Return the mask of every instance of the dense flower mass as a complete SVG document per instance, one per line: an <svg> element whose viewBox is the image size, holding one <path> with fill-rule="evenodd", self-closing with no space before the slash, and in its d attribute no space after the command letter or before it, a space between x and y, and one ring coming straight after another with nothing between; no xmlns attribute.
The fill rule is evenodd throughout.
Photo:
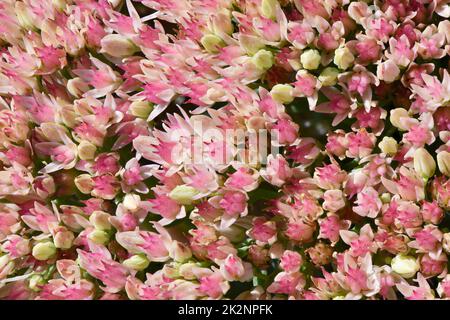
<svg viewBox="0 0 450 320"><path fill-rule="evenodd" d="M441 0L45 0L1 0L0 9L0 299L449 299L450 209L450 0Z"/></svg>

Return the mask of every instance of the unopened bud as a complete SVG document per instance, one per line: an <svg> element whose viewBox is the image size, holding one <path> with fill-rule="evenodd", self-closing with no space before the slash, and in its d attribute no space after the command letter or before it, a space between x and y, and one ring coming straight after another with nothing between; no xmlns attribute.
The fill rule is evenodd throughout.
<svg viewBox="0 0 450 320"><path fill-rule="evenodd" d="M184 205L188 205L192 203L194 200L193 198L200 192L198 190L190 186L184 185L178 185L169 193L169 197L173 200L180 204Z"/></svg>
<svg viewBox="0 0 450 320"><path fill-rule="evenodd" d="M178 241L173 241L170 248L170 255L174 260L178 262L182 262L187 260L191 258L192 254L191 251L188 246Z"/></svg>
<svg viewBox="0 0 450 320"><path fill-rule="evenodd" d="M380 197L381 201L384 203L390 203L391 201L391 194L389 193L383 193Z"/></svg>
<svg viewBox="0 0 450 320"><path fill-rule="evenodd" d="M332 67L328 67L324 69L319 76L318 79L322 84L324 86L332 86L336 84L337 82L337 78L339 74L339 70L336 68Z"/></svg>
<svg viewBox="0 0 450 320"><path fill-rule="evenodd" d="M261 14L266 18L271 19L275 19L276 15L276 10L278 5L278 1L276 0L262 0L261 3Z"/></svg>
<svg viewBox="0 0 450 320"><path fill-rule="evenodd" d="M90 240L94 243L99 245L106 244L109 240L109 236L107 232L100 230L96 229L89 233L88 238Z"/></svg>
<svg viewBox="0 0 450 320"><path fill-rule="evenodd" d="M334 63L336 65L341 69L344 70L348 69L353 63L355 59L354 55L351 52L348 48L344 46L345 47L339 47L339 48L335 50Z"/></svg>
<svg viewBox="0 0 450 320"><path fill-rule="evenodd" d="M92 191L93 187L93 181L90 175L88 174L81 174L74 179L74 182L79 191L85 194L89 194Z"/></svg>
<svg viewBox="0 0 450 320"><path fill-rule="evenodd" d="M33 257L38 260L47 260L54 256L56 253L56 248L55 246L52 242L48 241L44 241L46 242L42 242L38 243L33 247L32 252Z"/></svg>
<svg viewBox="0 0 450 320"><path fill-rule="evenodd" d="M72 246L74 239L74 233L68 230L64 227L59 227L54 237L54 244L56 248L64 249L68 249Z"/></svg>
<svg viewBox="0 0 450 320"><path fill-rule="evenodd" d="M443 235L442 246L443 250L448 254L450 254L450 233L446 233Z"/></svg>
<svg viewBox="0 0 450 320"><path fill-rule="evenodd" d="M121 35L117 34L109 34L102 38L101 43L101 52L109 55L113 57L122 58L130 56L136 52L138 48L129 40L125 37Z"/></svg>
<svg viewBox="0 0 450 320"><path fill-rule="evenodd" d="M147 101L136 101L130 104L129 110L132 115L139 118L147 119L153 109L153 108L152 104Z"/></svg>
<svg viewBox="0 0 450 320"><path fill-rule="evenodd" d="M87 141L83 140L84 141L81 141L77 148L78 148L78 155L81 160L90 160L94 159L96 151L96 149L97 149L95 145Z"/></svg>
<svg viewBox="0 0 450 320"><path fill-rule="evenodd" d="M318 68L320 64L321 60L321 56L318 50L312 49L310 49L303 52L300 57L300 61L304 69L310 70L314 70Z"/></svg>
<svg viewBox="0 0 450 320"><path fill-rule="evenodd" d="M411 278L419 271L420 267L420 266L416 258L414 257L413 257L400 254L398 255L392 259L391 264L392 270L396 273L405 278Z"/></svg>
<svg viewBox="0 0 450 320"><path fill-rule="evenodd" d="M229 10L223 10L213 17L212 22L212 28L215 34L216 34L220 35L222 32L229 35L233 33L234 28L232 23L231 16Z"/></svg>
<svg viewBox="0 0 450 320"><path fill-rule="evenodd" d="M109 221L110 216L111 215L106 212L102 211L94 211L89 218L89 220L96 229L101 230L107 230L111 229L111 225Z"/></svg>
<svg viewBox="0 0 450 320"><path fill-rule="evenodd" d="M420 148L415 151L414 156L414 168L416 172L424 178L428 178L434 175L436 167L436 165L435 161L431 155L429 154L427 150L423 148Z"/></svg>
<svg viewBox="0 0 450 320"><path fill-rule="evenodd" d="M394 138L390 137L384 137L382 141L378 144L379 147L382 152L388 155L394 155L397 153L398 147L397 141Z"/></svg>
<svg viewBox="0 0 450 320"><path fill-rule="evenodd" d="M21 27L28 30L35 28L34 23L31 14L29 10L30 10L24 2L21 2L17 1L14 8L15 14L18 20Z"/></svg>
<svg viewBox="0 0 450 320"><path fill-rule="evenodd" d="M150 262L145 256L141 255L133 255L133 256L123 261L123 263L125 266L129 268L137 271L141 271L147 268L148 267Z"/></svg>
<svg viewBox="0 0 450 320"><path fill-rule="evenodd" d="M437 160L439 171L443 174L450 177L450 153L446 151L442 151L437 154Z"/></svg>
<svg viewBox="0 0 450 320"><path fill-rule="evenodd" d="M223 46L224 45L223 40L219 37L213 34L207 34L202 37L200 41L203 46L207 52L212 53L217 53L219 52L219 48Z"/></svg>
<svg viewBox="0 0 450 320"><path fill-rule="evenodd" d="M133 194L126 194L124 198L123 204L126 209L130 211L135 211L140 208L139 207L141 202L141 199L139 195Z"/></svg>
<svg viewBox="0 0 450 320"><path fill-rule="evenodd" d="M71 2L71 0L52 0L52 5L58 9L59 11L63 11L66 7L68 3L69 5Z"/></svg>
<svg viewBox="0 0 450 320"><path fill-rule="evenodd" d="M45 284L45 282L42 276L38 274L34 274L36 275L33 275L29 278L28 287L32 290L36 292L41 290L41 288L39 288Z"/></svg>
<svg viewBox="0 0 450 320"><path fill-rule="evenodd" d="M292 102L294 100L293 93L293 87L287 84L277 84L271 89L270 93L273 99L278 102L283 104Z"/></svg>
<svg viewBox="0 0 450 320"><path fill-rule="evenodd" d="M396 63L392 60L388 60L379 64L377 67L377 77L381 80L385 81L386 83L390 83L398 79L400 75L400 70Z"/></svg>
<svg viewBox="0 0 450 320"><path fill-rule="evenodd" d="M407 110L402 108L397 108L390 111L390 117L389 119L392 125L400 129L401 130L407 130L407 128L403 122L402 119L409 118L409 115Z"/></svg>
<svg viewBox="0 0 450 320"><path fill-rule="evenodd" d="M86 92L89 90L89 85L79 77L78 77L68 80L67 85L67 89L69 93L75 97L79 98L80 97Z"/></svg>
<svg viewBox="0 0 450 320"><path fill-rule="evenodd" d="M258 67L259 69L266 70L272 67L273 63L273 53L267 50L261 49L251 58L252 63Z"/></svg>

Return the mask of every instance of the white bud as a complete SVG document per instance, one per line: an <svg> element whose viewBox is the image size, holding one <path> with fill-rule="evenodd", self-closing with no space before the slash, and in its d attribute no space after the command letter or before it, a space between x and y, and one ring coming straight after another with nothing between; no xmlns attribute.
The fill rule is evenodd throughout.
<svg viewBox="0 0 450 320"><path fill-rule="evenodd" d="M123 204L126 209L131 211L135 211L138 209L141 202L141 199L139 195L133 194L126 194L124 198Z"/></svg>
<svg viewBox="0 0 450 320"><path fill-rule="evenodd" d="M106 212L102 211L94 211L89 218L89 220L96 229L101 230L107 230L111 229L111 225L109 221L110 216L111 215Z"/></svg>
<svg viewBox="0 0 450 320"><path fill-rule="evenodd" d="M97 148L95 145L85 140L82 140L79 144L77 148L78 150L78 155L81 160L90 160L94 159Z"/></svg>
<svg viewBox="0 0 450 320"><path fill-rule="evenodd" d="M407 130L407 128L404 123L403 124L401 120L405 118L409 118L409 115L407 110L402 108L397 108L390 111L390 117L389 119L392 125L402 130Z"/></svg>
<svg viewBox="0 0 450 320"><path fill-rule="evenodd" d="M92 241L93 243L103 245L101 244L106 244L109 240L109 236L107 232L100 230L96 229L89 233L88 238L88 239Z"/></svg>
<svg viewBox="0 0 450 320"><path fill-rule="evenodd" d="M152 104L147 101L134 101L136 102L132 102L129 108L130 113L134 116L140 118L147 119L153 109L153 108Z"/></svg>
<svg viewBox="0 0 450 320"><path fill-rule="evenodd" d="M274 100L278 102L283 104L292 102L294 100L293 93L293 87L287 84L278 84L274 86L273 86L270 92L271 95Z"/></svg>
<svg viewBox="0 0 450 320"><path fill-rule="evenodd" d="M68 230L64 227L59 227L54 237L54 244L56 248L65 249L70 249L74 240L74 233Z"/></svg>
<svg viewBox="0 0 450 320"><path fill-rule="evenodd" d="M419 271L420 267L420 266L416 258L409 256L398 254L397 256L392 259L391 264L392 270L396 273L405 278L411 278Z"/></svg>
<svg viewBox="0 0 450 320"><path fill-rule="evenodd" d="M340 69L345 70L349 68L353 63L355 59L354 55L351 52L348 48L344 46L345 47L339 47L339 48L335 50L334 62Z"/></svg>
<svg viewBox="0 0 450 320"><path fill-rule="evenodd" d="M394 138L390 137L384 137L380 143L378 145L381 151L386 154L389 155L394 155L397 153L398 147L397 141Z"/></svg>
<svg viewBox="0 0 450 320"><path fill-rule="evenodd" d="M224 44L222 39L216 35L212 34L207 34L202 37L200 41L203 46L207 52L212 53L217 53L219 52L219 48L223 46Z"/></svg>
<svg viewBox="0 0 450 320"><path fill-rule="evenodd" d="M147 268L148 267L150 262L145 256L141 255L133 255L133 256L123 261L123 263L125 266L129 268L137 271L141 271Z"/></svg>
<svg viewBox="0 0 450 320"><path fill-rule="evenodd" d="M273 63L273 53L267 50L261 49L251 58L252 63L262 70L266 70L272 67Z"/></svg>
<svg viewBox="0 0 450 320"><path fill-rule="evenodd" d="M428 152L425 148L420 148L415 151L414 156L414 168L416 172L424 178L428 179L429 177L433 176L435 172L436 166L435 160L433 158Z"/></svg>
<svg viewBox="0 0 450 320"><path fill-rule="evenodd" d="M450 176L450 153L446 151L442 151L438 153L437 157L437 161L439 169L439 171L443 174L447 176Z"/></svg>
<svg viewBox="0 0 450 320"><path fill-rule="evenodd" d="M178 185L169 193L169 197L173 200L180 204L185 205L191 204L194 200L193 199L199 192L198 190L190 186L184 185Z"/></svg>
<svg viewBox="0 0 450 320"><path fill-rule="evenodd" d="M340 73L338 69L333 67L328 67L324 69L319 76L318 79L322 84L324 86L332 86L336 84L337 82L337 78L339 74Z"/></svg>
<svg viewBox="0 0 450 320"><path fill-rule="evenodd" d="M44 280L42 276L38 274L34 274L36 275L32 275L29 279L28 286L31 290L38 292L36 291L40 291L40 286L44 285L45 284Z"/></svg>
<svg viewBox="0 0 450 320"><path fill-rule="evenodd" d="M261 12L264 17L270 19L275 19L276 17L276 10L278 5L279 5L277 0L262 0L261 3Z"/></svg>
<svg viewBox="0 0 450 320"><path fill-rule="evenodd" d="M122 58L130 56L135 53L138 49L130 40L123 36L118 34L109 34L102 38L101 43L101 52L109 55L113 57Z"/></svg>
<svg viewBox="0 0 450 320"><path fill-rule="evenodd" d="M33 257L38 260L47 260L54 256L56 253L56 248L55 246L52 242L48 241L44 241L46 242L42 242L38 243L33 247L32 252Z"/></svg>
<svg viewBox="0 0 450 320"><path fill-rule="evenodd" d="M310 70L314 70L318 68L320 64L321 60L321 56L318 50L312 49L310 49L303 52L300 57L300 60L304 69Z"/></svg>

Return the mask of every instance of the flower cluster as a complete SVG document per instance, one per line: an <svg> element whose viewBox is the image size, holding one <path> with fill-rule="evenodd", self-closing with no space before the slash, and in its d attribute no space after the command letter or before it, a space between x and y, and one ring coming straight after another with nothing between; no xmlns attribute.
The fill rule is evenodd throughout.
<svg viewBox="0 0 450 320"><path fill-rule="evenodd" d="M450 251L450 0L441 0L69 0L1 0L0 13L0 299L450 299L449 257Z"/></svg>

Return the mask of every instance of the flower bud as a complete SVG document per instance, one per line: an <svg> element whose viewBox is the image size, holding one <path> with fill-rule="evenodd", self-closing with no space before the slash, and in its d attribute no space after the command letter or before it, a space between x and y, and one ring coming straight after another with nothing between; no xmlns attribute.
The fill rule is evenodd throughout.
<svg viewBox="0 0 450 320"><path fill-rule="evenodd" d="M400 74L400 70L395 62L391 60L388 60L384 62L379 64L377 68L377 77L381 80L386 81L384 82L390 83L398 79Z"/></svg>
<svg viewBox="0 0 450 320"><path fill-rule="evenodd" d="M261 14L266 18L271 19L275 19L276 17L276 11L278 3L278 1L276 0L262 0L261 3Z"/></svg>
<svg viewBox="0 0 450 320"><path fill-rule="evenodd" d="M5 254L7 255L0 256L0 271L2 276L5 276L15 271L14 270L15 265L14 260L11 259L9 255Z"/></svg>
<svg viewBox="0 0 450 320"><path fill-rule="evenodd" d="M196 276L194 272L195 269L198 268L197 264L192 262L186 262L188 263L184 263L179 266L179 273L184 279L188 280L192 280L196 279Z"/></svg>
<svg viewBox="0 0 450 320"><path fill-rule="evenodd" d="M96 229L101 230L107 230L111 229L111 225L109 221L110 216L107 212L101 211L94 211L89 218L89 220Z"/></svg>
<svg viewBox="0 0 450 320"><path fill-rule="evenodd" d="M140 118L147 119L153 109L153 108L152 104L147 101L135 101L133 102L132 102L129 108L130 113L134 116Z"/></svg>
<svg viewBox="0 0 450 320"><path fill-rule="evenodd" d="M139 209L140 207L141 199L139 195L133 194L126 194L124 198L123 204L126 209L133 212Z"/></svg>
<svg viewBox="0 0 450 320"><path fill-rule="evenodd" d="M223 33L231 35L232 34L234 29L231 18L230 11L225 9L226 10L223 10L213 17L212 22L212 28L214 32L214 33L220 35L223 31Z"/></svg>
<svg viewBox="0 0 450 320"><path fill-rule="evenodd" d="M278 102L283 104L292 102L294 100L293 93L293 87L287 84L277 84L271 89L270 93L273 99Z"/></svg>
<svg viewBox="0 0 450 320"><path fill-rule="evenodd" d="M89 233L88 238L90 240L94 243L99 245L106 244L109 240L109 236L107 232L100 230L96 229Z"/></svg>
<svg viewBox="0 0 450 320"><path fill-rule="evenodd" d="M184 185L178 185L169 193L169 197L173 200L180 204L184 205L188 205L192 203L194 201L193 197L194 197L200 192L194 188L190 186Z"/></svg>
<svg viewBox="0 0 450 320"><path fill-rule="evenodd" d="M318 50L312 49L310 49L303 52L300 57L300 60L304 69L310 70L314 70L318 68L320 64L321 60L321 56Z"/></svg>
<svg viewBox="0 0 450 320"><path fill-rule="evenodd" d="M219 48L223 46L224 45L223 40L219 37L213 34L207 34L202 37L200 41L203 46L207 52L212 53L217 53L219 52Z"/></svg>
<svg viewBox="0 0 450 320"><path fill-rule="evenodd" d="M93 182L91 176L88 174L81 174L74 179L74 182L79 191L85 194L89 194L92 191L93 187Z"/></svg>
<svg viewBox="0 0 450 320"><path fill-rule="evenodd" d="M188 246L178 241L173 241L170 248L170 255L174 260L178 262L182 262L187 260L191 258L192 254L191 251Z"/></svg>
<svg viewBox="0 0 450 320"><path fill-rule="evenodd" d="M133 255L133 256L123 261L124 265L129 268L137 271L141 271L145 269L149 266L150 261L143 255Z"/></svg>
<svg viewBox="0 0 450 320"><path fill-rule="evenodd" d="M424 178L428 178L434 175L436 167L436 165L435 161L431 155L429 154L427 150L423 148L420 148L415 151L414 156L414 168L416 172Z"/></svg>
<svg viewBox="0 0 450 320"><path fill-rule="evenodd" d="M44 241L46 242L42 242L38 243L33 247L32 252L33 257L38 260L47 260L54 256L56 253L56 248L55 246L52 242L48 241Z"/></svg>
<svg viewBox="0 0 450 320"><path fill-rule="evenodd" d="M87 141L83 140L84 141L81 141L77 148L78 148L78 155L81 160L90 160L94 159L96 151L96 149L97 149L95 145Z"/></svg>
<svg viewBox="0 0 450 320"><path fill-rule="evenodd" d="M68 230L64 227L58 227L58 229L55 234L54 239L54 244L56 248L65 249L70 249L74 240L74 233Z"/></svg>
<svg viewBox="0 0 450 320"><path fill-rule="evenodd" d="M450 153L446 151L442 151L437 154L437 160L439 171L443 174L450 177Z"/></svg>
<svg viewBox="0 0 450 320"><path fill-rule="evenodd" d="M80 97L86 92L89 90L89 85L79 77L78 77L68 80L67 85L67 89L69 93L75 97L79 98Z"/></svg>
<svg viewBox="0 0 450 320"><path fill-rule="evenodd" d="M398 147L397 141L394 138L390 137L384 137L380 143L378 145L381 151L386 154L389 155L394 155L397 153Z"/></svg>
<svg viewBox="0 0 450 320"><path fill-rule="evenodd" d="M448 233L443 234L442 247L444 251L448 254L450 254L450 232Z"/></svg>
<svg viewBox="0 0 450 320"><path fill-rule="evenodd" d="M392 270L396 273L405 278L411 278L419 271L420 267L420 266L417 260L413 257L400 254L397 255L397 256L392 259L391 264Z"/></svg>
<svg viewBox="0 0 450 320"><path fill-rule="evenodd" d="M30 10L24 2L21 2L17 1L14 8L15 14L21 27L28 30L35 28L34 23L31 14L29 10Z"/></svg>
<svg viewBox="0 0 450 320"><path fill-rule="evenodd" d="M260 37L246 34L242 34L238 35L239 45L245 50L248 55L252 56L258 52L259 50L263 49L267 46L266 45L262 39Z"/></svg>
<svg viewBox="0 0 450 320"><path fill-rule="evenodd" d="M179 270L180 266L180 263L172 262L170 263L168 263L164 264L162 271L164 276L170 279L175 279L180 278L180 274Z"/></svg>
<svg viewBox="0 0 450 320"><path fill-rule="evenodd" d="M45 282L42 276L38 274L34 274L36 275L33 275L29 278L28 287L32 290L36 292L41 290L41 288L39 288L45 284Z"/></svg>
<svg viewBox="0 0 450 320"><path fill-rule="evenodd" d="M138 48L129 40L125 37L121 35L117 34L109 34L102 38L101 43L101 53L106 53L111 56L118 58L122 58L130 56L136 52Z"/></svg>
<svg viewBox="0 0 450 320"><path fill-rule="evenodd" d="M261 49L251 58L252 63L260 69L265 70L266 70L272 67L273 63L273 53L267 50Z"/></svg>
<svg viewBox="0 0 450 320"><path fill-rule="evenodd" d="M409 118L409 115L407 110L402 108L397 108L390 111L390 117L389 119L392 125L402 130L407 130L407 126L406 128L404 124L402 124L402 118Z"/></svg>
<svg viewBox="0 0 450 320"><path fill-rule="evenodd" d="M339 74L339 70L336 68L332 67L328 67L324 69L319 76L318 79L322 84L324 86L332 86L336 84L337 82L337 78Z"/></svg>
<svg viewBox="0 0 450 320"><path fill-rule="evenodd" d="M63 11L66 7L69 2L70 5L71 1L72 0L52 0L52 5L58 9L59 11Z"/></svg>
<svg viewBox="0 0 450 320"><path fill-rule="evenodd" d="M355 59L354 55L351 52L348 48L344 46L345 47L339 47L339 48L335 50L334 63L336 65L341 69L344 70L348 69L353 63Z"/></svg>
<svg viewBox="0 0 450 320"><path fill-rule="evenodd" d="M392 196L391 198L391 194L386 192L386 193L381 194L380 198L382 202L386 204L391 202Z"/></svg>

